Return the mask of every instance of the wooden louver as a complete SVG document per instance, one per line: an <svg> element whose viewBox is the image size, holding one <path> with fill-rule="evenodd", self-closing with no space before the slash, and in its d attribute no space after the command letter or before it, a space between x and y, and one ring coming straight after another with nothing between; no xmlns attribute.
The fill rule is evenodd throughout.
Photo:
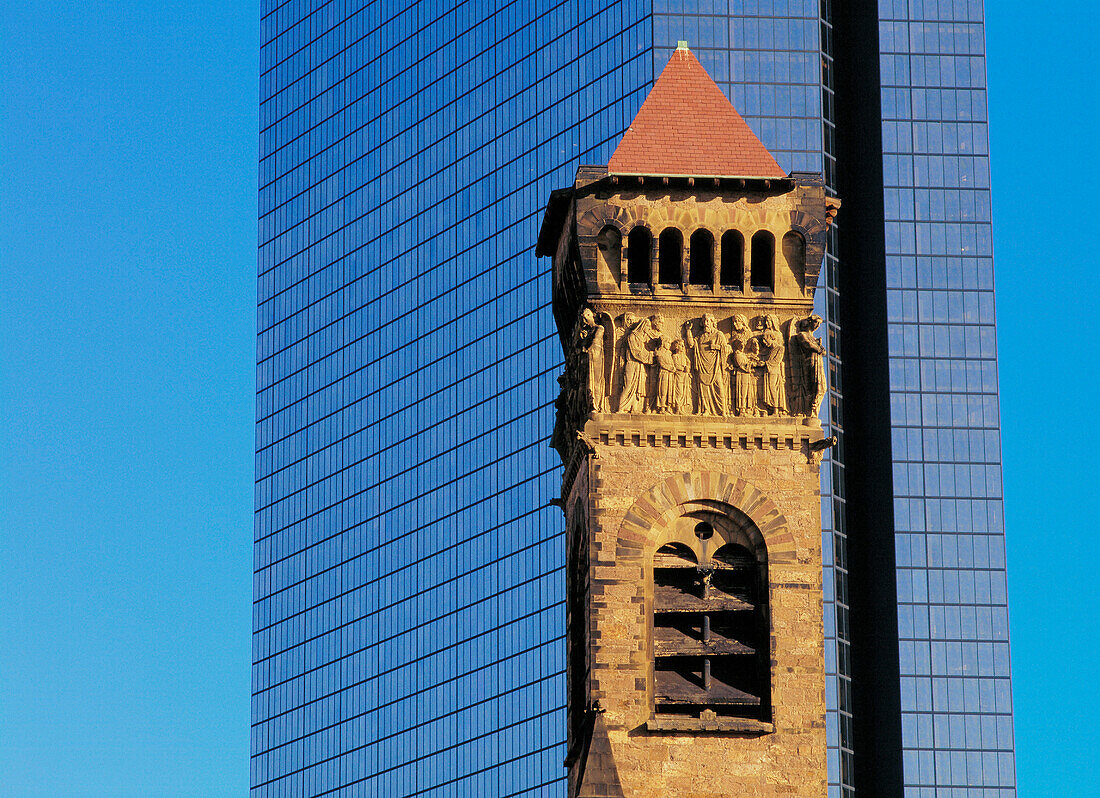
<svg viewBox="0 0 1100 798"><path fill-rule="evenodd" d="M653 648L655 661L655 712L696 718L707 709L718 715L764 720L766 679L761 673L760 653L766 649L766 638L761 633L762 610L758 600L758 562L746 549L735 545L724 545L701 569L692 552L683 545L671 544L662 547L654 556Z"/></svg>

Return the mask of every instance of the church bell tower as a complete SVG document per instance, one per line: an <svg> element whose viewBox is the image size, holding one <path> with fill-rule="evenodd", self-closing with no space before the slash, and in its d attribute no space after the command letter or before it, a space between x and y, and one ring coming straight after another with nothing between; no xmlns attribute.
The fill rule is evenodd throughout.
<svg viewBox="0 0 1100 798"><path fill-rule="evenodd" d="M829 223L840 203L827 197L820 174L785 174L683 43L674 54L606 167L581 166L573 186L551 194L536 252L553 258L553 308L566 358L552 443L564 462L561 502L567 523L568 754L569 798L767 796L825 798L827 789L819 462L826 440L817 415L826 390L820 319L811 312Z"/></svg>

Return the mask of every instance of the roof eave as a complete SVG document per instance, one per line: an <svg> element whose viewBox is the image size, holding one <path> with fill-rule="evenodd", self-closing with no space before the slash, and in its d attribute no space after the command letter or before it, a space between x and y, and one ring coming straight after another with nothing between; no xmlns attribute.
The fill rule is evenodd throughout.
<svg viewBox="0 0 1100 798"><path fill-rule="evenodd" d="M574 191L573 187L552 190L549 198L536 244L535 253L537 257L554 256Z"/></svg>
<svg viewBox="0 0 1100 798"><path fill-rule="evenodd" d="M794 180L791 176L786 174L768 175L720 174L676 173L669 172L665 173L614 171L608 171L608 177L635 177L659 179L667 178L705 180L743 180L747 181L780 180Z"/></svg>

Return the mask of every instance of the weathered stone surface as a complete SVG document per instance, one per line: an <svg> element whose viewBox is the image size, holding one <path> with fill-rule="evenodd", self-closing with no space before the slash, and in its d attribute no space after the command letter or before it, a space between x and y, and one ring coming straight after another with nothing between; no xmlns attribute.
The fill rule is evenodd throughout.
<svg viewBox="0 0 1100 798"><path fill-rule="evenodd" d="M770 471L763 472L747 449L679 449L675 458L661 458L649 447L599 444L587 467L602 483L601 498L619 500L590 512L593 547L613 551L625 536L642 545L642 564L650 563L657 547L676 535L673 526L687 501L717 500L746 512L760 530L768 547L769 602L771 621L772 696L774 732L720 730L718 726L651 731L653 674L651 610L653 591L651 567L623 569L616 559L591 563L590 588L602 596L601 607L593 610L589 648L594 665L589 696L601 704L615 770L625 796L693 795L702 798L732 795L786 795L819 798L826 792L824 678L818 474L800 447L769 450Z"/></svg>

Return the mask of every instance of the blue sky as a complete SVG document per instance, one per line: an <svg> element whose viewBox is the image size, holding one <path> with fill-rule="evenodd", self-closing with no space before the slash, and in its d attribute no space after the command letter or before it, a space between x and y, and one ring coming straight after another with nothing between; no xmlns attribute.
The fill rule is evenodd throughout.
<svg viewBox="0 0 1100 798"><path fill-rule="evenodd" d="M240 796L247 790L252 485L257 14L254 3L100 0L77 3L26 0L0 15L0 562L0 794L18 796ZM1100 168L1096 88L1100 83L1100 56L1080 3L1051 0L1037 14L1033 3L999 0L987 8L1003 438L1020 795L1094 795L1097 755L1088 730L1100 714L1097 567L1100 557L1092 471L1098 453L1090 427L1100 388L1090 344L1098 296L1090 243Z"/></svg>

